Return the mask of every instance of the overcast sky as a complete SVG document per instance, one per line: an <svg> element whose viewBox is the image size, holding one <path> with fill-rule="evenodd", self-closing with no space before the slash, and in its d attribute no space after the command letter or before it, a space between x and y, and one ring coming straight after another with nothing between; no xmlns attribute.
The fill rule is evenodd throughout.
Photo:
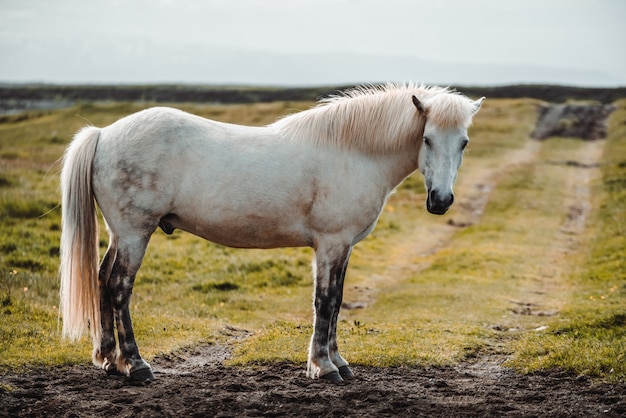
<svg viewBox="0 0 626 418"><path fill-rule="evenodd" d="M206 0L0 0L0 82L115 83L148 83L161 82L310 85L386 81L412 81L456 84L490 84L542 82L584 85L626 85L626 1L618 0Z"/></svg>

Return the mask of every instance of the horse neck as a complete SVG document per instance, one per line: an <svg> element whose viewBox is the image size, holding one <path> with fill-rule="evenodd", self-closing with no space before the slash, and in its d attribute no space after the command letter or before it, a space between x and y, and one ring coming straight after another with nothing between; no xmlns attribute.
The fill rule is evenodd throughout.
<svg viewBox="0 0 626 418"><path fill-rule="evenodd" d="M417 114L417 128L412 139L404 144L404 147L398 152L389 176L391 182L393 183L392 188L394 189L404 180L418 169L419 159L419 154L422 148L424 132L427 119L427 114Z"/></svg>
<svg viewBox="0 0 626 418"><path fill-rule="evenodd" d="M386 178L389 183L388 186L390 191L397 187L408 177L418 169L419 153L421 148L420 146L421 142L416 140L416 143L398 152L381 158L387 160L385 165L387 168L385 174Z"/></svg>
<svg viewBox="0 0 626 418"><path fill-rule="evenodd" d="M334 147L343 150L351 150L369 155L383 155L394 154L405 149L420 138L419 129L423 124L423 119L406 99L389 95L381 94L356 98L339 100L321 105L312 109L288 116L273 125L285 136L294 141L308 141L323 148Z"/></svg>

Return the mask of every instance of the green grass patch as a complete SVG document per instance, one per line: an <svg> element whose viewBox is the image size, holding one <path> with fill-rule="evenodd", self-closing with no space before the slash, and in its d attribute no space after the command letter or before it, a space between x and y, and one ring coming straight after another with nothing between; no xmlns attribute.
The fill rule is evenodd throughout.
<svg viewBox="0 0 626 418"><path fill-rule="evenodd" d="M481 221L450 234L449 242L431 244L440 250L404 256L415 237L428 239L431 229L454 228L446 224L456 212L439 218L425 213L423 178L414 174L394 193L374 233L356 247L348 271L346 294L351 298L366 287L372 295L364 309L343 310L339 326L340 348L350 363L379 366L450 364L492 352L513 355L510 365L525 372L555 368L612 379L624 379L625 237L625 102L611 119L601 182L594 186L594 202L598 202L579 248L563 254L553 251L554 242L564 237L561 227L568 216L566 179L574 168L549 162L569 160L584 143L554 138L539 145L538 158L522 166L504 167ZM147 358L201 342L220 340L224 325L252 329L255 335L238 344L232 364L284 361L305 362L312 329L311 249L239 250L221 247L176 230L173 236L155 232L136 281L130 308L141 353ZM88 122L102 127L149 104L110 103L90 104L2 121L0 130L0 372L34 364L44 365L90 363L91 343L86 337L74 345L61 339L57 321L60 218L58 187L59 159L73 134ZM459 179L459 190L464 186L464 172L504 166L503 157L526 146L534 124L536 100L488 100L470 131L471 141ZM194 114L241 124L267 124L284 114L307 108L311 103L278 103L223 106L179 105ZM100 247L103 253L107 244L106 234L101 234Z"/></svg>
<svg viewBox="0 0 626 418"><path fill-rule="evenodd" d="M193 286L191 290L198 291L204 293L210 293L216 291L223 291L221 292L238 290L240 286L235 283L224 281L216 283L198 284Z"/></svg>
<svg viewBox="0 0 626 418"><path fill-rule="evenodd" d="M13 369L31 365L44 366L49 366L67 363L75 363L85 364L89 362L91 357L90 345L85 339L79 343L70 343L61 340L58 325L58 313L55 307L43 306L36 303L30 296L27 291L9 293L4 289L0 288L0 354L0 370L9 368Z"/></svg>
<svg viewBox="0 0 626 418"><path fill-rule="evenodd" d="M582 252L583 264L570 278L573 293L558 321L550 324L551 332L541 335L527 334L515 344L515 356L510 364L528 373L556 368L565 369L577 374L604 378L613 381L626 381L626 259L626 188L621 186L626 180L626 101L621 101L617 111L610 118L609 131L602 164L602 179L594 188L595 201L599 202L594 211L588 230L588 244Z"/></svg>
<svg viewBox="0 0 626 418"><path fill-rule="evenodd" d="M53 209L58 205L56 201L28 200L23 200L5 199L0 201L0 219L16 218L19 219L30 219L37 218L44 215Z"/></svg>
<svg viewBox="0 0 626 418"><path fill-rule="evenodd" d="M483 159L500 155L508 150L522 148L526 143L533 129L536 117L536 108L540 102L535 100L521 99L504 99L502 100L488 100L484 103L469 132L470 142L465 154L468 159L479 158Z"/></svg>
<svg viewBox="0 0 626 418"><path fill-rule="evenodd" d="M75 132L87 124L105 126L124 116L150 106L150 103L95 103L47 112L32 112L18 116L2 118L0 126L0 268L0 371L32 364L89 363L92 343L86 338L76 344L69 344L61 339L57 327L60 220L59 189L60 158ZM140 348L147 358L174 348L219 338L220 329L227 323L255 326L275 315L268 307L290 311L288 306L298 292L309 293L310 252L245 252L222 248L177 231L172 237L157 233L153 238L146 259L137 279L131 307ZM178 107L196 114L229 122L264 124L272 122L286 112L301 110L310 103L278 103L224 106L182 105ZM108 241L101 221L100 249L104 252Z"/></svg>
<svg viewBox="0 0 626 418"><path fill-rule="evenodd" d="M410 321L396 322L392 323L349 321L339 322L338 331L341 341L341 351L346 353L351 363L356 364L381 367L444 365L472 358L482 349L486 337L489 332L479 327L461 331L455 323L425 322L418 325ZM264 326L258 333L236 347L233 360L229 362L234 365L270 363L280 361L303 363L307 362L307 351L312 332L312 326L286 321L274 321Z"/></svg>
<svg viewBox="0 0 626 418"><path fill-rule="evenodd" d="M389 285L382 284L374 305L365 309L345 313L339 331L341 347L350 363L393 366L403 364L419 365L448 364L493 352L511 356L509 365L523 372L556 369L614 380L624 380L624 320L625 292L623 262L624 247L623 204L616 204L617 197L613 194L599 209L604 219L605 233L596 234L597 221L592 220L578 248L567 248L567 237L562 228L570 216L567 202L574 198L572 186L567 185L573 169L565 164L555 164L581 152L586 143L565 139L552 139L541 144L537 158L510 170L500 178L480 222L456 233L452 242L443 251L416 257L414 262L430 266L405 280L390 279ZM293 351L306 349L311 330L301 324L281 322L270 326L240 348L234 363L283 360L303 362L306 352ZM355 250L355 261L348 273L349 278L384 271L391 258L377 257L378 251L390 253L392 247L386 246L399 237L391 233L378 233ZM405 201L419 192L412 184L389 203L396 208L389 214L400 226L399 231L421 232L403 214ZM623 189L614 187L624 175L624 162L605 163L605 189L622 194ZM473 153L470 163L490 162L496 150ZM623 149L610 141L606 151L614 156L626 155ZM612 131L623 140L626 136L617 129L624 122L613 119ZM500 147L514 149L520 146L521 131L506 131L519 134L517 141ZM586 250L589 239L594 249Z"/></svg>

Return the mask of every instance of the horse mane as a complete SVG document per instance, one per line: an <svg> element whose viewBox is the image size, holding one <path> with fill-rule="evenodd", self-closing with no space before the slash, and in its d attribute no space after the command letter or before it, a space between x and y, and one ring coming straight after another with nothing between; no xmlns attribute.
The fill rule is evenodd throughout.
<svg viewBox="0 0 626 418"><path fill-rule="evenodd" d="M378 86L361 86L343 91L319 101L317 106L305 111L286 116L273 124L285 138L308 140L319 146L333 146L343 149L355 149L368 153L386 153L399 151L411 141L415 141L421 128L419 114L410 100L414 94L426 108L427 122L442 130L458 127L466 127L471 124L474 108L472 102L469 98L447 88L410 84L387 84Z"/></svg>

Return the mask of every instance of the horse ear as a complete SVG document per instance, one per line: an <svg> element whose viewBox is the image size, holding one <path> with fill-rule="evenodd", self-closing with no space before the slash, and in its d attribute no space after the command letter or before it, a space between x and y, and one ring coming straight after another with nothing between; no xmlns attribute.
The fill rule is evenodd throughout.
<svg viewBox="0 0 626 418"><path fill-rule="evenodd" d="M473 114L476 114L480 108L482 104L485 100L486 99L483 95L483 97L473 102Z"/></svg>
<svg viewBox="0 0 626 418"><path fill-rule="evenodd" d="M415 95L412 96L412 101L415 106L420 113L424 113L425 111L423 105Z"/></svg>

